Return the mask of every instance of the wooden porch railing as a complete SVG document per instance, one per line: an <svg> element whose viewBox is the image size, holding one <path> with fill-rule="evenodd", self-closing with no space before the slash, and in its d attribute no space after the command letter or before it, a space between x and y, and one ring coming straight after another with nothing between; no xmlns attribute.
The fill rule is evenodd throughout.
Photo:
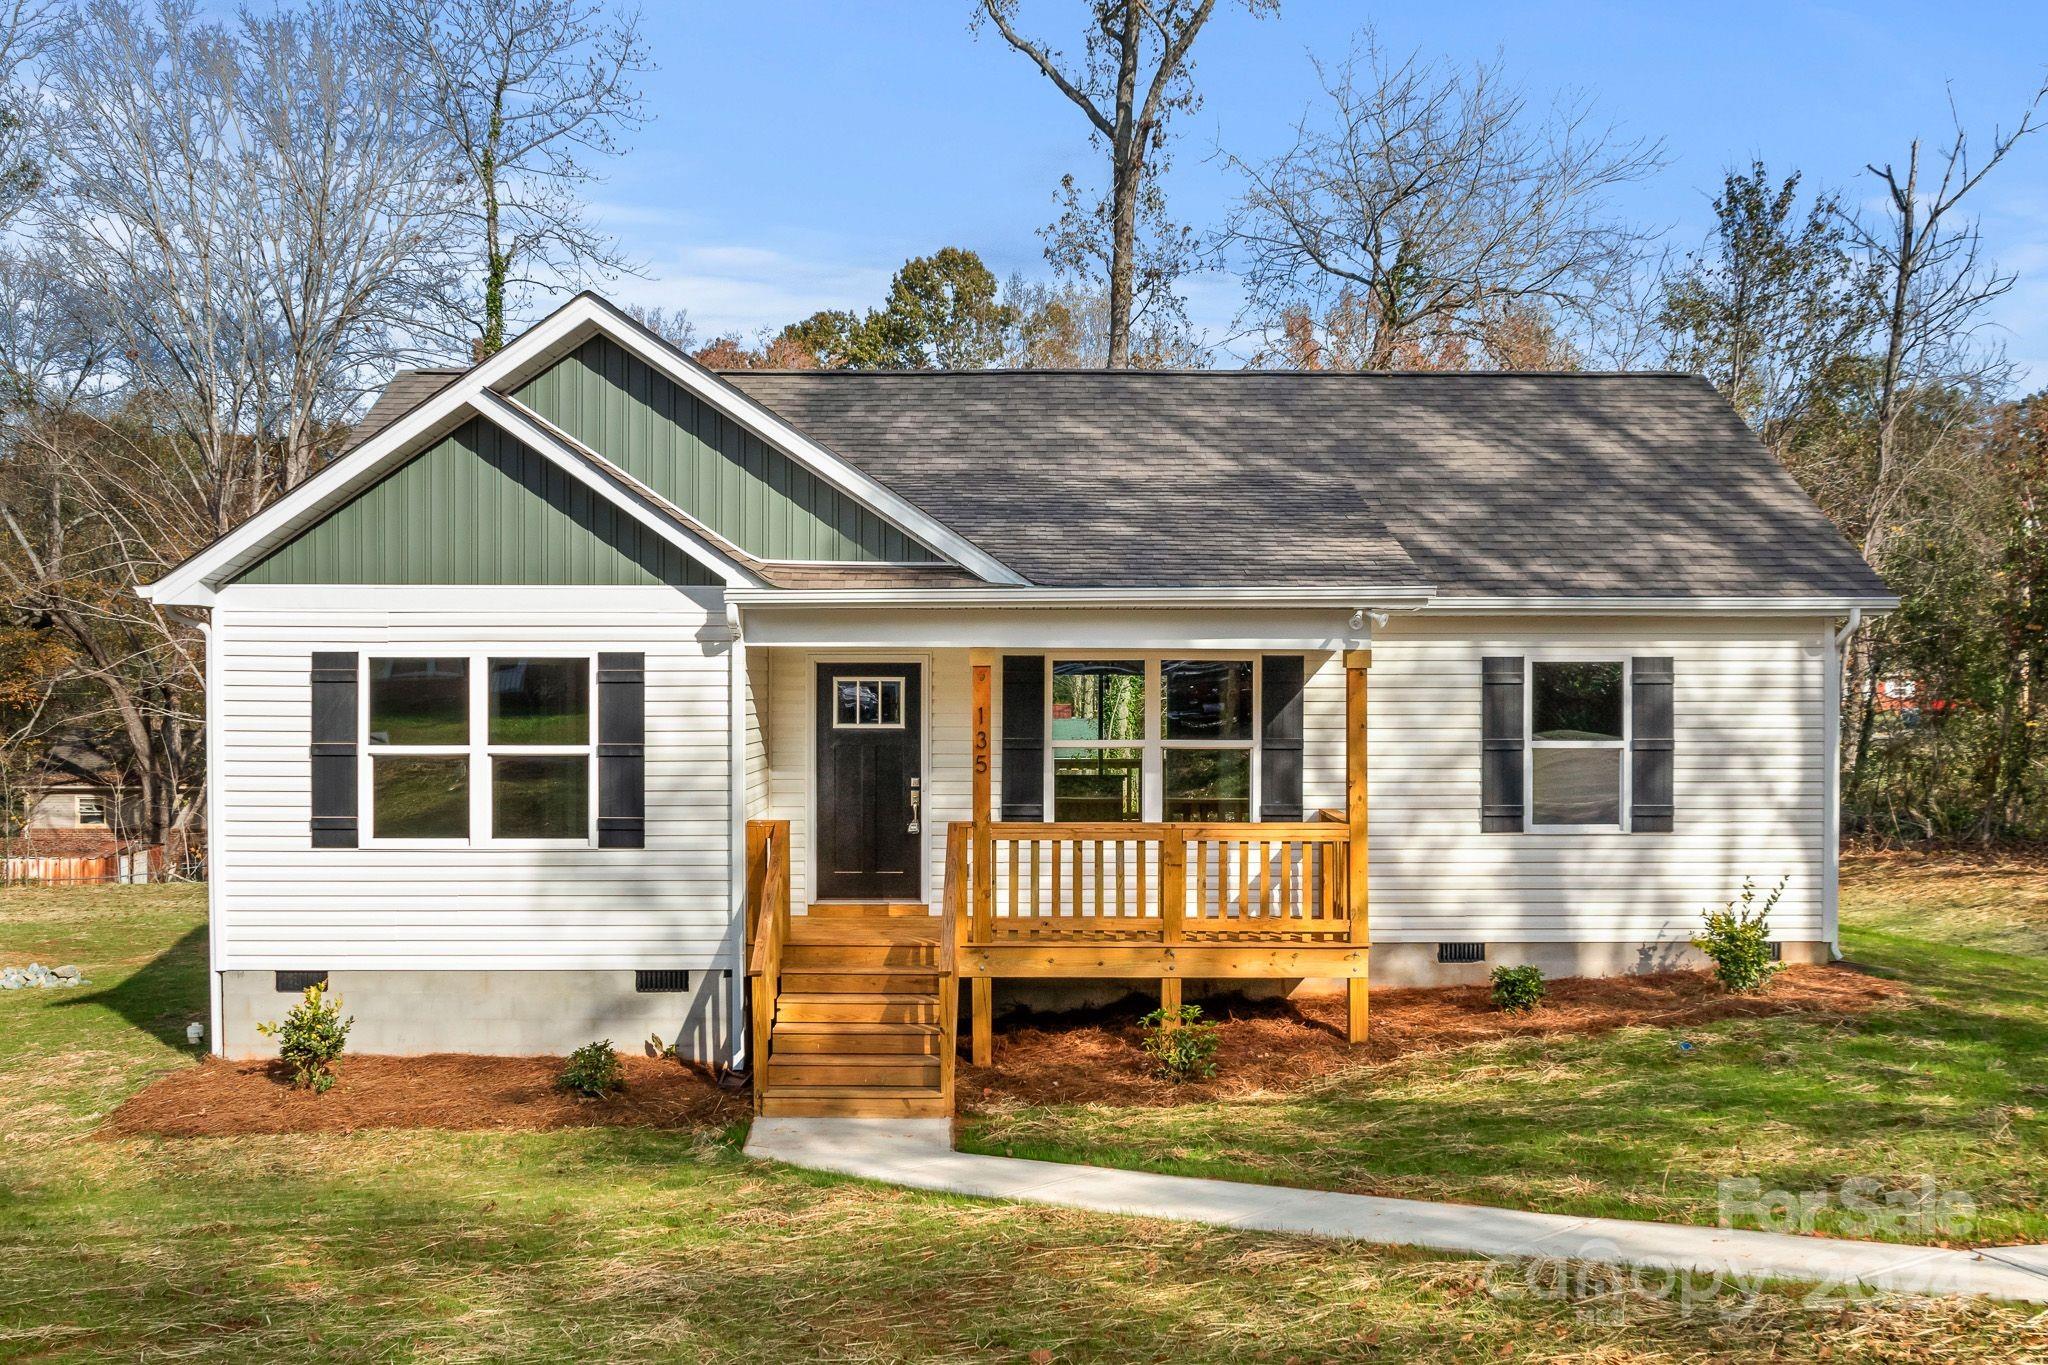
<svg viewBox="0 0 2048 1365"><path fill-rule="evenodd" d="M1349 829L1344 823L1315 821L1205 824L1001 822L986 826L986 866L972 866L967 901L974 909L961 940L971 945L1007 939L1073 936L1163 942L1209 939L1276 939L1347 940L1350 936L1348 869ZM956 824L951 839L972 833L972 826Z"/></svg>
<svg viewBox="0 0 2048 1365"><path fill-rule="evenodd" d="M749 821L746 828L746 931L751 949L747 969L751 992L751 1022L749 1056L757 1113L767 1085L769 1040L776 1009L784 947L788 939L790 910L790 824L787 820L765 821Z"/></svg>

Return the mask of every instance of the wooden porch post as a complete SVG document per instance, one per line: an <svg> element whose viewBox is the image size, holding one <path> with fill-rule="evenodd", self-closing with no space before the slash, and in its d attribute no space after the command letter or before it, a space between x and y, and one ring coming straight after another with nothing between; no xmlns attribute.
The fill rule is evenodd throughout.
<svg viewBox="0 0 2048 1365"><path fill-rule="evenodd" d="M971 658L972 716L972 809L973 831L970 882L972 888L970 941L978 944L990 941L994 903L992 817L992 666L979 650ZM972 1061L979 1067L993 1063L993 983L990 977L981 974L971 979Z"/></svg>
<svg viewBox="0 0 2048 1365"><path fill-rule="evenodd" d="M1369 948L1368 739L1368 672L1371 661L1370 649L1346 651L1346 727L1348 844L1346 862L1348 871L1347 904L1351 943L1357 948ZM1352 1044L1365 1041L1369 1023L1369 979L1365 976L1352 976L1347 983L1347 1036Z"/></svg>

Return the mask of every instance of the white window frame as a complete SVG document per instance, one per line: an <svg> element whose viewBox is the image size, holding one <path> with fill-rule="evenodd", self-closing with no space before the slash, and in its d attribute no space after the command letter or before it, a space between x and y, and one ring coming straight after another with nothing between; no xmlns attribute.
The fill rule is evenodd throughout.
<svg viewBox="0 0 2048 1365"><path fill-rule="evenodd" d="M842 674L834 670L831 675L835 693L833 698L831 723L834 730L903 730L906 724L907 696L906 680L899 676L880 675ZM894 687L898 697L898 718L893 722L884 721L866 722L858 720L856 706L856 720L850 723L842 723L838 717L836 688L845 683L876 685L879 717L884 689Z"/></svg>
<svg viewBox="0 0 2048 1365"><path fill-rule="evenodd" d="M1632 658L1599 651L1531 654L1525 658L1524 689L1524 771L1523 794L1525 832L1535 834L1629 834L1632 799ZM1537 740L1534 734L1535 705L1535 669L1540 665L1577 663L1621 664L1620 686L1621 736L1620 740ZM1547 825L1535 824L1535 753L1540 749L1610 749L1619 751L1618 823Z"/></svg>
<svg viewBox="0 0 2048 1365"><path fill-rule="evenodd" d="M1054 759L1057 751L1075 749L1139 749L1141 762L1141 807L1139 823L1160 823L1164 819L1163 753L1169 749L1196 750L1238 750L1250 753L1249 810L1247 823L1257 823L1262 809L1263 653L1224 650L1144 651L1103 648L1048 653L1044 659L1044 694L1045 752L1043 774L1047 823L1058 822ZM1052 732L1055 663L1136 661L1142 663L1145 692L1144 738L1125 740L1060 740ZM1164 714L1163 663L1169 661L1238 662L1250 664L1252 677L1251 739L1238 741L1214 739L1163 739Z"/></svg>
<svg viewBox="0 0 2048 1365"><path fill-rule="evenodd" d="M74 821L79 828L99 828L110 827L110 821L106 808L105 796L81 793L74 795ZM92 807L93 817L89 819L87 815L88 802Z"/></svg>
<svg viewBox="0 0 2048 1365"><path fill-rule="evenodd" d="M597 652L589 650L541 645L485 650L421 645L363 653L358 666L358 821L361 847L401 849L472 848L517 849L572 849L597 847L598 765L596 761L598 722ZM376 659L460 658L466 661L469 719L467 743L456 745L374 745L370 739L371 670ZM586 670L588 732L581 745L513 745L489 743L489 667L493 660L581 660ZM423 839L377 836L375 823L373 761L378 757L466 757L470 836L465 839ZM583 757L586 769L586 828L583 837L554 839L492 837L492 759L525 756Z"/></svg>

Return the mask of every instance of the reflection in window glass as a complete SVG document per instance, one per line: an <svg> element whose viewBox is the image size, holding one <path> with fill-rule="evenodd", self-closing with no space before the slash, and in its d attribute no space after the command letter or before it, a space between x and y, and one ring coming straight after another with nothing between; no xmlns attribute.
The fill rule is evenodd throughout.
<svg viewBox="0 0 2048 1365"><path fill-rule="evenodd" d="M506 839L584 839L588 832L588 760L582 756L528 756L496 756L492 761L492 820L494 837Z"/></svg>
<svg viewBox="0 0 2048 1365"><path fill-rule="evenodd" d="M1539 826L1619 826L1621 822L1620 789L1622 750L1618 747L1567 746L1532 748L1532 824Z"/></svg>
<svg viewBox="0 0 2048 1365"><path fill-rule="evenodd" d="M466 839L469 835L468 762L467 756L378 756L372 759L372 809L373 837L381 839Z"/></svg>
<svg viewBox="0 0 2048 1365"><path fill-rule="evenodd" d="M1251 751L1247 749L1165 749L1163 753L1163 818L1172 822L1214 823L1251 820Z"/></svg>
<svg viewBox="0 0 2048 1365"><path fill-rule="evenodd" d="M1053 663L1051 737L1055 742L1077 740L1139 740L1144 738L1145 714L1144 664L1138 661L1062 661Z"/></svg>
<svg viewBox="0 0 2048 1365"><path fill-rule="evenodd" d="M834 724L836 728L900 728L903 724L903 681L898 679L852 678L834 678Z"/></svg>
<svg viewBox="0 0 2048 1365"><path fill-rule="evenodd" d="M489 741L494 744L523 745L581 745L590 742L589 663L587 659L491 659L489 675Z"/></svg>
<svg viewBox="0 0 2048 1365"><path fill-rule="evenodd" d="M1250 660L1167 661L1162 666L1164 698L1163 739L1252 740L1253 672Z"/></svg>
<svg viewBox="0 0 2048 1365"><path fill-rule="evenodd" d="M1622 739L1623 667L1619 661L1579 663L1534 663L1532 670L1533 696L1532 737L1541 740L1618 741Z"/></svg>
<svg viewBox="0 0 2048 1365"><path fill-rule="evenodd" d="M1142 817L1142 751L1137 748L1108 747L1056 749L1053 756L1054 820L1087 822L1136 821Z"/></svg>
<svg viewBox="0 0 2048 1365"><path fill-rule="evenodd" d="M467 659L457 658L374 658L369 661L369 743L374 744L407 745L458 745L468 743Z"/></svg>

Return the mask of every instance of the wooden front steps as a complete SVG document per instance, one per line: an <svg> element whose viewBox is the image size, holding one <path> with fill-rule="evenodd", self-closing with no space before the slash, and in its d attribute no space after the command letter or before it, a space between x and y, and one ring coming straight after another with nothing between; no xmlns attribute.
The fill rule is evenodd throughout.
<svg viewBox="0 0 2048 1365"><path fill-rule="evenodd" d="M792 916L782 952L773 1023L769 1031L761 1112L770 1116L911 1117L949 1116L953 1110L942 1056L953 1035L941 1013L952 964L943 961L942 927L922 905L822 904L806 916Z"/></svg>

